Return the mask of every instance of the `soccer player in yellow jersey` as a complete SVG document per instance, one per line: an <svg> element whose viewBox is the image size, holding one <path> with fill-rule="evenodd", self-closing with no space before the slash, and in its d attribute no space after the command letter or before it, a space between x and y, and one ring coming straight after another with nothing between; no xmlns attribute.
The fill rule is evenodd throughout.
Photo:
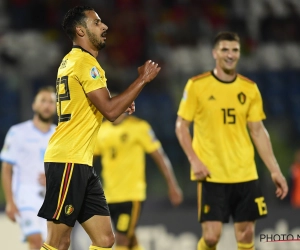
<svg viewBox="0 0 300 250"><path fill-rule="evenodd" d="M254 238L255 220L267 215L267 208L258 183L258 177L254 159L254 149L250 139L250 135L261 158L269 170L273 181L276 187L276 196L282 199L286 196L288 189L286 181L282 174L272 150L270 139L262 121L265 117L260 93L255 83L237 73L236 68L240 55L240 40L237 34L229 32L223 32L216 36L212 53L216 63L214 70L194 77L188 80L178 112L178 117L176 123L176 135L191 165L191 176L192 180L198 181L198 217L202 227L202 237L198 244L198 250L215 250L220 237L223 223L229 222L229 215L233 217L236 240L237 240L238 250L254 250ZM192 139L188 129L193 121L194 135Z"/></svg>
<svg viewBox="0 0 300 250"><path fill-rule="evenodd" d="M108 27L102 22L98 15L92 8L85 6L77 6L67 12L63 21L63 27L73 43L73 49L63 59L59 67L56 83L57 110L59 121L57 128L50 140L45 155L46 193L44 202L38 214L41 217L47 219L47 238L41 249L48 250L56 249L63 240L69 237L76 220L80 223L89 236L92 242L89 250L110 249L114 243L114 238L109 211L100 181L92 166L93 154L97 134L101 124L103 116L112 122L124 112L133 113L135 107L133 102L144 86L154 78L160 70L157 64L149 60L142 66L138 68L138 78L121 94L112 98L106 86L105 72L96 60L98 53L105 45L107 31Z"/></svg>
<svg viewBox="0 0 300 250"><path fill-rule="evenodd" d="M155 136L151 127L147 122L136 117L132 117L125 114L123 114L112 123L108 121L104 122L99 131L94 154L101 155L103 184L105 194L109 207L112 219L114 223L116 232L116 241L115 250L142 250L143 248L139 245L135 234L135 230L140 214L142 204L146 197L145 164L145 153L148 153L154 160L164 176L167 182L170 200L173 205L177 205L181 203L182 199L182 194L172 169L172 166L159 141Z"/></svg>

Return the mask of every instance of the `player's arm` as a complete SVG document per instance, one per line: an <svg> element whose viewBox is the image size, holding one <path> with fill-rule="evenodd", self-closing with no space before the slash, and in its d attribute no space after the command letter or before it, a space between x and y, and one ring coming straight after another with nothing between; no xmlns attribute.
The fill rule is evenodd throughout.
<svg viewBox="0 0 300 250"><path fill-rule="evenodd" d="M134 112L134 106L133 102L136 98L145 85L155 78L158 73L160 69L157 64L149 60L142 66L138 68L139 77L123 92L121 94L114 97L111 97L109 92L107 88L103 88L97 89L86 94L88 97L98 110L102 113L104 117L110 121L113 121L119 117L123 112L127 111L130 113ZM127 108L130 107L128 111Z"/></svg>
<svg viewBox="0 0 300 250"><path fill-rule="evenodd" d="M46 187L46 178L45 173L39 173L38 178L38 182L41 186Z"/></svg>
<svg viewBox="0 0 300 250"><path fill-rule="evenodd" d="M162 148L160 148L149 154L153 159L159 168L165 179L167 183L168 187L168 191L170 200L173 205L179 205L182 201L182 192L179 186L178 185L176 177L175 177L171 163L168 157Z"/></svg>
<svg viewBox="0 0 300 250"><path fill-rule="evenodd" d="M208 176L210 176L210 174L207 168L206 167L200 160L196 154L192 146L192 138L189 130L191 122L182 118L182 117L178 116L176 121L176 125L175 132L180 144L186 155L191 165L193 171L196 178L200 180L204 179Z"/></svg>
<svg viewBox="0 0 300 250"><path fill-rule="evenodd" d="M4 161L2 163L2 168L1 172L2 178L2 186L3 188L6 201L6 213L9 218L13 221L16 221L15 215L20 213L19 212L13 199L12 186L12 182L13 166L10 164Z"/></svg>
<svg viewBox="0 0 300 250"><path fill-rule="evenodd" d="M251 137L260 156L264 163L271 173L271 177L273 181L277 188L276 191L276 196L282 199L286 196L288 192L288 188L287 183L281 171L274 154L273 151L269 135L265 127L264 126L262 120L257 122L248 122L248 125Z"/></svg>

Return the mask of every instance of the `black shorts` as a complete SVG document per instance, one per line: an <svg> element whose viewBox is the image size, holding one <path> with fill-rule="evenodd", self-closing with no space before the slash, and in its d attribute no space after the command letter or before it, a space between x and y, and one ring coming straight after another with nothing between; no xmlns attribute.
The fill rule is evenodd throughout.
<svg viewBox="0 0 300 250"><path fill-rule="evenodd" d="M45 163L46 185L46 193L44 202L37 216L39 216L52 221L58 221L72 227L75 225L76 220L80 223L84 222L95 215L109 216L110 215L108 207L100 180L93 167L87 165L70 163L50 163Z"/></svg>
<svg viewBox="0 0 300 250"><path fill-rule="evenodd" d="M222 183L202 182L198 182L198 218L199 222L212 221L220 221L225 223L229 221L230 216L232 216L234 222L254 221L267 215L267 208L264 197L262 195L258 180L254 180L252 181L238 183L226 184Z"/></svg>
<svg viewBox="0 0 300 250"><path fill-rule="evenodd" d="M130 237L133 236L137 223L139 219L141 210L143 203L144 202L138 201L131 201L129 202L113 203L109 203L108 205L110 210L111 216L111 218L114 224L115 230L120 233L126 234Z"/></svg>

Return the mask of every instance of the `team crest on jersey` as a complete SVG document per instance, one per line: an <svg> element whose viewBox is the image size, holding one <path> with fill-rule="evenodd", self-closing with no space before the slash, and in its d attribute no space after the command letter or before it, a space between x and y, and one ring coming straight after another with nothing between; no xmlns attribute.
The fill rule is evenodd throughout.
<svg viewBox="0 0 300 250"><path fill-rule="evenodd" d="M208 205L204 205L203 211L206 215L210 210L210 206Z"/></svg>
<svg viewBox="0 0 300 250"><path fill-rule="evenodd" d="M68 215L72 214L74 210L74 207L71 205L66 205L65 208L65 214Z"/></svg>
<svg viewBox="0 0 300 250"><path fill-rule="evenodd" d="M90 72L91 77L94 79L99 79L100 78L100 74L96 67L93 67Z"/></svg>
<svg viewBox="0 0 300 250"><path fill-rule="evenodd" d="M239 96L237 96L240 103L243 104L246 102L246 95L242 92L237 95Z"/></svg>

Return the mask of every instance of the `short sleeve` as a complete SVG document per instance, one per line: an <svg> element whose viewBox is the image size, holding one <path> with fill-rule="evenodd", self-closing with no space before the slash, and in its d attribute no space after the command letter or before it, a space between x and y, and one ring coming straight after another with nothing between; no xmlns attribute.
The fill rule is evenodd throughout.
<svg viewBox="0 0 300 250"><path fill-rule="evenodd" d="M247 121L254 122L260 121L266 118L265 114L263 110L263 103L261 95L258 88L256 84L255 85L255 90L253 99L251 101L248 113L247 120Z"/></svg>
<svg viewBox="0 0 300 250"><path fill-rule="evenodd" d="M189 80L186 85L184 90L183 94L179 107L179 109L177 114L184 119L189 121L193 121L196 112L197 104L197 97L195 92L193 89L193 87L194 85L192 80Z"/></svg>
<svg viewBox="0 0 300 250"><path fill-rule="evenodd" d="M84 58L82 59L87 59L81 61L76 64L75 76L82 86L86 94L97 89L106 87L106 79L104 70L100 67L99 63L95 60L89 60L88 58Z"/></svg>
<svg viewBox="0 0 300 250"><path fill-rule="evenodd" d="M4 144L0 154L1 161L3 161L9 163L13 165L16 163L16 157L18 153L18 142L17 144L18 137L17 132L13 129L15 128L10 128L5 138Z"/></svg>
<svg viewBox="0 0 300 250"><path fill-rule="evenodd" d="M140 131L138 133L140 142L146 153L151 153L157 150L161 147L161 143L159 141L156 137L154 132L151 127L147 122L143 122L141 125L140 123L138 127Z"/></svg>

